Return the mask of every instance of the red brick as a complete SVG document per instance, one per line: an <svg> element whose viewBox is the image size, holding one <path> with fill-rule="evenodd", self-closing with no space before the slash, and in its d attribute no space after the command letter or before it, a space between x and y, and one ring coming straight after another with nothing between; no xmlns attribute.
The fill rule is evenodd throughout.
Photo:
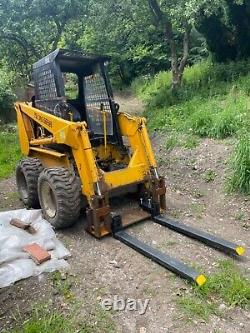
<svg viewBox="0 0 250 333"><path fill-rule="evenodd" d="M36 263L38 265L39 265L46 261L51 259L51 254L36 243L34 243L24 247L23 250L27 252Z"/></svg>
<svg viewBox="0 0 250 333"><path fill-rule="evenodd" d="M36 230L30 225L25 223L21 220L17 218L13 218L12 220L11 218L10 224L16 227L24 230L31 234L35 234L36 232Z"/></svg>
<svg viewBox="0 0 250 333"><path fill-rule="evenodd" d="M10 224L16 227L24 230L28 228L29 226L29 225L25 223L21 220L17 218L13 218L12 220L11 218Z"/></svg>

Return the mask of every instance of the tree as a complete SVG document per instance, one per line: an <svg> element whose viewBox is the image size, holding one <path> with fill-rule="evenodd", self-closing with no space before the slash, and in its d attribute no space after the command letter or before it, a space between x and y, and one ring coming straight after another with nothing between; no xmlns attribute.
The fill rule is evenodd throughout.
<svg viewBox="0 0 250 333"><path fill-rule="evenodd" d="M60 1L56 0L0 0L0 41L1 45L0 54L0 58L7 60L7 64L11 69L26 75L31 73L31 64L46 54L57 48L68 25L73 21L83 18L87 11L88 1L74 0L64 0Z"/></svg>
<svg viewBox="0 0 250 333"><path fill-rule="evenodd" d="M166 40L169 45L171 53L171 59L172 81L172 87L175 91L181 84L184 70L187 63L190 49L190 41L191 25L187 18L183 15L181 22L177 25L178 16L173 17L171 14L171 9L173 10L173 1L166 1L162 7L166 9L169 5L170 9L166 10L162 9L158 1L159 0L148 0L149 8L155 19L156 24L161 25L165 35ZM182 42L183 46L181 58L178 58L178 52L177 39L181 32L182 38ZM175 25L177 29L173 29ZM174 6L177 6L176 2Z"/></svg>
<svg viewBox="0 0 250 333"><path fill-rule="evenodd" d="M250 37L250 2L246 0L224 0L217 6L217 10L207 15L205 8L201 6L196 22L196 27L206 38L208 46L216 61L223 62L228 60L232 60L248 58L250 55L250 44L247 42Z"/></svg>
<svg viewBox="0 0 250 333"><path fill-rule="evenodd" d="M165 70L169 68L169 64L167 46L163 43L160 29L153 24L147 5L144 0L113 0L107 1L95 0L90 2L88 17L85 18L84 24L77 22L74 31L82 31L79 37L75 39L75 43L78 48L95 53L108 54L112 59L111 73L113 77L118 77L124 84L129 84L133 78L139 75L152 74L161 70ZM70 42L70 34L65 41L65 45L72 45L72 38Z"/></svg>

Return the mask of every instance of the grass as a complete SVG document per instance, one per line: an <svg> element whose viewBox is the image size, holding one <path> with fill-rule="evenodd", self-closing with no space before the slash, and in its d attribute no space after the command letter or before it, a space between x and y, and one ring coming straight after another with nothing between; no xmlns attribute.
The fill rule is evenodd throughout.
<svg viewBox="0 0 250 333"><path fill-rule="evenodd" d="M249 68L250 70L250 61L245 61L236 63L222 64L216 64L206 61L195 65L186 69L184 74L183 85L178 92L173 94L171 90L171 76L170 72L162 72L158 74L153 78L149 80L145 80L139 79L134 82L133 87L139 97L147 104L146 115L149 120L149 129L163 129L168 132L174 131L178 131L195 134L200 137L209 137L217 139L222 139L233 136L237 136L238 132L244 127L249 129L250 81Z"/></svg>
<svg viewBox="0 0 250 333"><path fill-rule="evenodd" d="M165 146L166 150L171 151L175 148L178 147L180 147L188 149L192 149L196 148L199 144L199 142L200 142L198 137L191 134L183 134L176 132L172 132L168 137L165 143Z"/></svg>
<svg viewBox="0 0 250 333"><path fill-rule="evenodd" d="M195 296L191 295L193 296L185 296L180 299L178 303L182 310L187 314L192 317L198 317L206 321L207 321L212 314L217 314L217 310L215 305L212 303L205 302L202 298Z"/></svg>
<svg viewBox="0 0 250 333"><path fill-rule="evenodd" d="M0 179L2 179L6 178L11 175L14 171L17 163L21 156L18 139L16 132L16 128L10 127L3 127L5 128L0 127Z"/></svg>
<svg viewBox="0 0 250 333"><path fill-rule="evenodd" d="M225 260L220 262L219 267L219 272L212 276L208 281L203 287L198 290L203 295L207 297L211 296L218 297L224 301L229 307L233 307L238 306L246 309L250 309L250 283L249 279L245 277L233 263L233 262L229 260Z"/></svg>
<svg viewBox="0 0 250 333"><path fill-rule="evenodd" d="M200 99L212 99L217 96L225 95L231 92L232 96L236 96L239 88L246 94L250 95L249 81L250 83L250 77L248 76L250 68L250 62L248 61L233 62L225 64L215 64L208 60L207 60L186 68L184 73L182 89L174 94L170 90L172 79L170 72L160 72L155 77L149 78L139 78L134 81L132 85L133 91L148 105L152 108L156 108L169 107L175 105L181 104L194 98L194 96Z"/></svg>
<svg viewBox="0 0 250 333"><path fill-rule="evenodd" d="M231 159L231 173L228 182L228 189L231 191L235 191L250 195L250 134L243 134L238 143Z"/></svg>
<svg viewBox="0 0 250 333"><path fill-rule="evenodd" d="M155 77L147 79L139 78L133 83L132 88L137 94L146 104L146 109L145 114L148 119L148 124L149 130L159 130L167 134L168 138L165 145L167 150L171 150L175 147L195 148L199 143L199 138L210 138L220 140L231 138L236 138L239 142L234 153L231 164L231 172L228 189L246 194L250 194L250 138L249 134L250 130L250 60L221 64L213 64L210 60L199 63L185 69L182 87L178 91L173 93L171 89L171 72L160 72ZM188 136L186 143L181 143L180 139L184 135ZM214 175L208 175L208 180L212 182Z"/></svg>
<svg viewBox="0 0 250 333"><path fill-rule="evenodd" d="M110 312L103 309L98 305L94 310L84 317L78 311L72 310L71 313L66 314L57 310L49 308L50 307L44 305L35 308L30 315L29 319L23 320L20 314L15 318L16 322L16 328L9 330L3 330L2 333L93 333L91 332L100 333L116 333L115 325L111 318Z"/></svg>
<svg viewBox="0 0 250 333"><path fill-rule="evenodd" d="M77 332L73 319L65 316L61 313L57 311L51 312L48 308L44 307L39 307L34 310L31 315L29 319L25 320L22 325L17 328L12 330L4 331L4 333L70 333ZM16 320L21 321L21 317Z"/></svg>
<svg viewBox="0 0 250 333"><path fill-rule="evenodd" d="M228 307L233 308L237 306L246 309L250 309L250 283L249 279L245 277L233 263L231 260L227 260L219 262L219 270L207 280L206 284L201 287L193 287L190 295L183 295L178 301L179 306L189 317L199 317L207 321L212 314L218 315L220 312L219 304L225 303Z"/></svg>

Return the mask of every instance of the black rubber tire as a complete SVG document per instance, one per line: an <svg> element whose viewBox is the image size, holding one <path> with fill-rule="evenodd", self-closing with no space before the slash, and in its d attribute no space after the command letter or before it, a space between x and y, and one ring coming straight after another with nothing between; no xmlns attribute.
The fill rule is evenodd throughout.
<svg viewBox="0 0 250 333"><path fill-rule="evenodd" d="M72 172L63 168L50 168L43 170L39 177L38 184L38 195L43 214L43 216L54 228L59 229L71 226L76 222L79 217L82 206L81 193L81 186L79 178Z"/></svg>
<svg viewBox="0 0 250 333"><path fill-rule="evenodd" d="M39 176L43 169L42 164L39 159L33 158L27 158L22 160L21 160L17 166L16 171L16 182L20 198L23 202L27 208L40 208L37 188L38 186L38 180Z"/></svg>

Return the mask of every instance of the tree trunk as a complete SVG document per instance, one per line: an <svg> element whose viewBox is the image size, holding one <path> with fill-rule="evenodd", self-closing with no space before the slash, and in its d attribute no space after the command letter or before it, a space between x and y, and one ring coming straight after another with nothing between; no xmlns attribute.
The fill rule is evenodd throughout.
<svg viewBox="0 0 250 333"><path fill-rule="evenodd" d="M186 27L185 25L185 32L183 38L183 51L182 58L179 64L178 66L178 64L177 55L175 49L172 53L172 59L174 59L174 61L172 61L172 89L175 90L179 88L181 86L184 72L188 59L190 47L190 37L191 27L187 25Z"/></svg>

